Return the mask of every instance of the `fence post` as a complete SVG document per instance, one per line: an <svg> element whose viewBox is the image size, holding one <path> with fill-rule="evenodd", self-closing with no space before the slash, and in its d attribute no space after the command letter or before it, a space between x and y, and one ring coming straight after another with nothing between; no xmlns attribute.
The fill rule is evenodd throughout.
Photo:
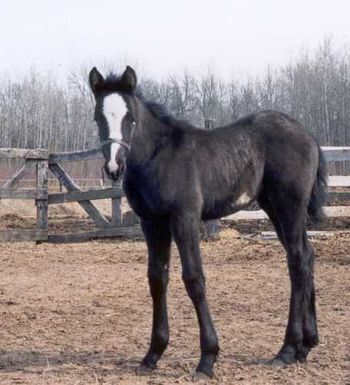
<svg viewBox="0 0 350 385"><path fill-rule="evenodd" d="M38 160L36 163L36 195L35 202L37 209L36 230L37 228L36 242L37 244L43 241L47 240L48 236L48 159L44 160Z"/></svg>
<svg viewBox="0 0 350 385"><path fill-rule="evenodd" d="M214 121L213 119L206 119L205 122L205 129L209 130L213 129L213 125Z"/></svg>
<svg viewBox="0 0 350 385"><path fill-rule="evenodd" d="M117 227L122 225L122 219L121 202L121 198L117 197L119 198L112 198L111 203L112 201L112 208L111 223L113 227ZM120 185L118 182L112 181L111 185L115 188L116 187L120 187Z"/></svg>
<svg viewBox="0 0 350 385"><path fill-rule="evenodd" d="M220 221L218 220L209 220L204 222L204 239L209 240L215 240L219 238ZM205 122L205 129L209 130L213 128L214 121L211 119L206 119Z"/></svg>

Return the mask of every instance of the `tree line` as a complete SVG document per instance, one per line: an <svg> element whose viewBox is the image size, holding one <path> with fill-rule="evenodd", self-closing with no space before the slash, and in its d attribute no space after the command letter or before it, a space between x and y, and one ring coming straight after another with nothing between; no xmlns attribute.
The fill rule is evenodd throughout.
<svg viewBox="0 0 350 385"><path fill-rule="evenodd" d="M165 105L170 113L177 118L187 120L196 126L203 127L205 119L213 119L214 127L229 123L244 115L264 109L275 109L286 113L303 123L307 130L313 133L322 145L350 145L350 50L346 48L336 48L330 39L326 39L314 53L305 52L290 60L288 64L278 68L268 67L263 75L255 78L247 76L242 79L236 76L232 80L224 81L211 69L200 77L188 71L160 80L145 78L141 79L140 86L145 97ZM33 70L20 79L13 80L0 75L0 147L46 148L52 151L71 151L94 147L97 143L97 129L93 120L93 99L88 86L87 76L88 70L71 71L65 83L57 81L54 76L41 74Z"/></svg>

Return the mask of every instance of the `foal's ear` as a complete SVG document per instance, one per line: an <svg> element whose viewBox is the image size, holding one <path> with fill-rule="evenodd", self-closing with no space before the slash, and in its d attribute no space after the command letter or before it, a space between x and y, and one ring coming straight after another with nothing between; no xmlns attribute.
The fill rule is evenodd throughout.
<svg viewBox="0 0 350 385"><path fill-rule="evenodd" d="M136 72L129 66L127 66L124 72L121 77L121 81L126 92L130 92L131 93L136 89L137 83L137 79Z"/></svg>
<svg viewBox="0 0 350 385"><path fill-rule="evenodd" d="M89 81L92 92L95 93L102 87L104 83L104 79L103 77L97 69L96 67L93 67L89 74Z"/></svg>

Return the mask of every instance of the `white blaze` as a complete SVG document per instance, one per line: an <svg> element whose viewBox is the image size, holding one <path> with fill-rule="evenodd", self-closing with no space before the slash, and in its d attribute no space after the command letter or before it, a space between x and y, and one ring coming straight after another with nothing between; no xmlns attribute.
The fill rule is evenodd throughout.
<svg viewBox="0 0 350 385"><path fill-rule="evenodd" d="M109 139L115 139L120 140L122 139L121 128L122 119L127 112L127 108L125 103L122 97L115 93L109 95L104 98L103 103L103 113L107 121L109 130ZM116 160L116 155L118 150L120 146L118 143L111 143L111 158L108 164L109 171L114 172L118 170L118 166Z"/></svg>

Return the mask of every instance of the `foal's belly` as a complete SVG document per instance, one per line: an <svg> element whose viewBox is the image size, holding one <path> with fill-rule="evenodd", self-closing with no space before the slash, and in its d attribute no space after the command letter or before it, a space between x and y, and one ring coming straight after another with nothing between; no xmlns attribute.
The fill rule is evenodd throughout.
<svg viewBox="0 0 350 385"><path fill-rule="evenodd" d="M220 218L231 214L243 209L249 205L255 198L254 194L252 194L247 192L243 192L239 194L229 198L220 200L205 202L204 204L202 218L203 220L214 219Z"/></svg>
<svg viewBox="0 0 350 385"><path fill-rule="evenodd" d="M175 207L182 207L187 201L187 206L190 210L191 206L197 209L200 207L195 203L196 191L189 187L189 191L185 193L183 189L171 191L164 196L160 194L161 188L156 188L148 183L148 179L136 178L133 174L125 173L123 186L130 205L136 214L144 220L167 219ZM226 216L247 207L255 198L258 190L258 181L253 178L247 178L238 186L234 183L225 189L218 189L211 186L202 186L202 190L197 191L198 197L198 201L203 201L202 212L202 220L214 219ZM197 184L193 183L193 186Z"/></svg>

